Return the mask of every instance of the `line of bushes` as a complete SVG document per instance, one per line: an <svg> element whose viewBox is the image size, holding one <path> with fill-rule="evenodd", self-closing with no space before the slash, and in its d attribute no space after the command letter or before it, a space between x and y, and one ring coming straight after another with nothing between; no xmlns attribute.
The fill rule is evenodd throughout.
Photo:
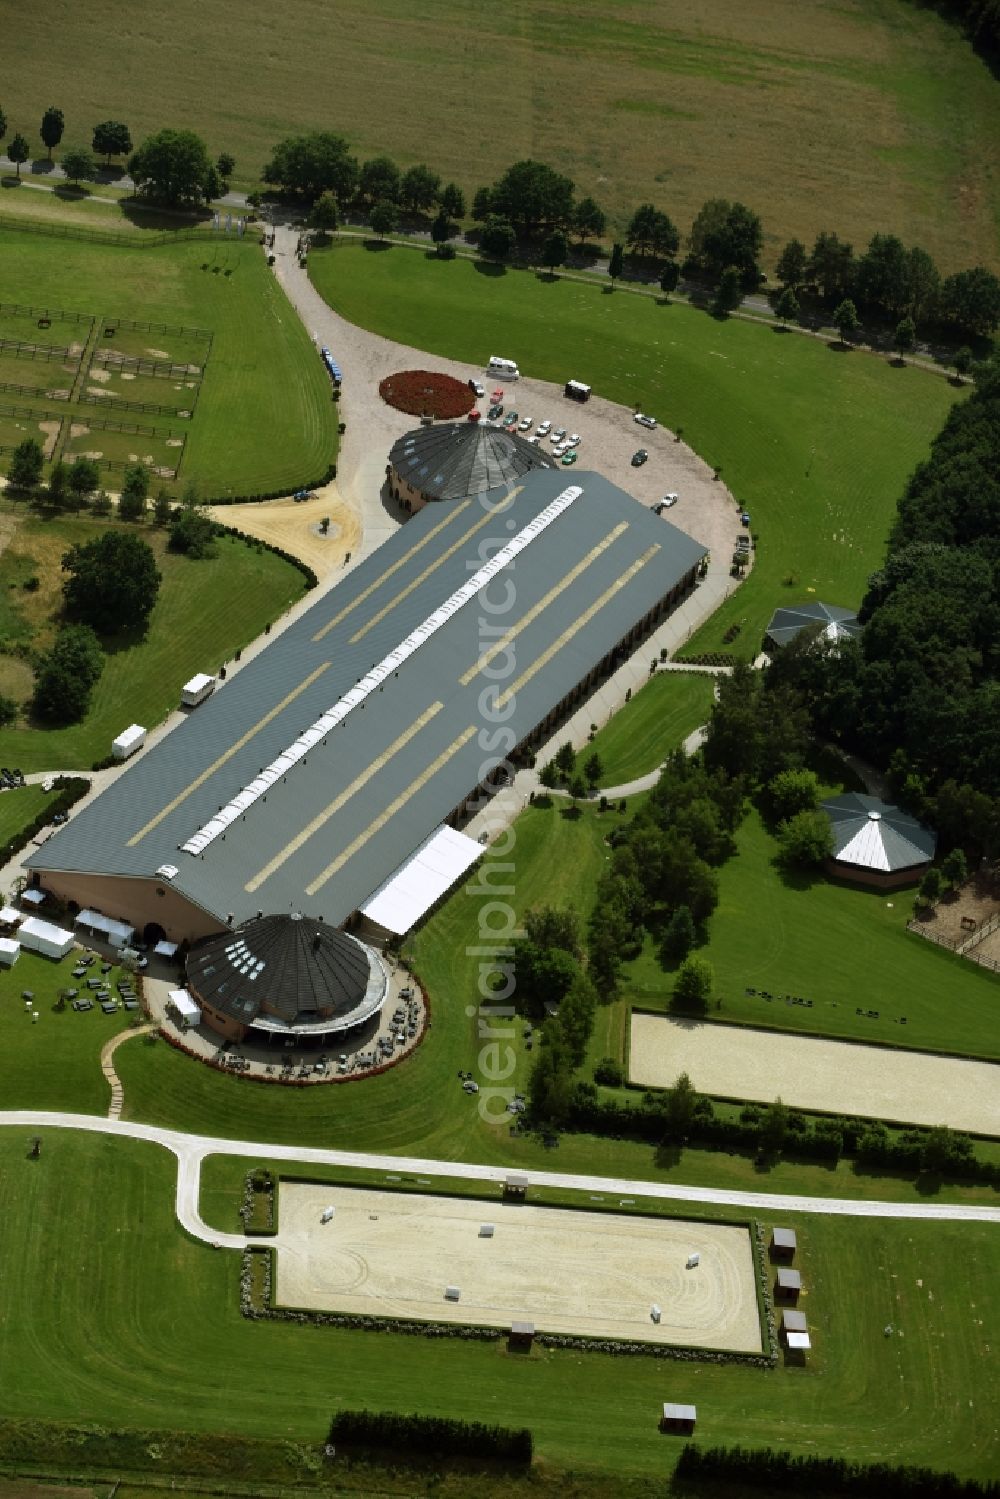
<svg viewBox="0 0 1000 1499"><path fill-rule="evenodd" d="M242 494L227 494L223 496L213 496L205 500L205 504L220 506L259 502L288 497L289 490L287 485L278 489ZM333 461L328 467L323 476L299 485L298 488L311 490L323 487L337 477L337 464Z"/></svg>
<svg viewBox="0 0 1000 1499"><path fill-rule="evenodd" d="M602 1136L636 1138L652 1144L685 1144L742 1152L834 1163L845 1155L866 1166L917 1174L929 1172L968 1182L1000 1188L1000 1166L977 1157L972 1139L945 1127L893 1129L882 1120L811 1115L780 1105L781 1134L775 1130L774 1105L746 1104L736 1116L716 1113L711 1099L699 1098L693 1117L685 1121L682 1138L671 1132L668 1119L669 1090L661 1094L646 1093L639 1102L622 1105L599 1096L594 1085L581 1081L573 1090L567 1123L568 1129Z"/></svg>
<svg viewBox="0 0 1000 1499"><path fill-rule="evenodd" d="M226 534L244 542L248 547L265 550L287 562L299 571L305 579L307 592L318 586L318 578L313 569L301 559L283 548L247 533L233 526L216 523L217 534ZM276 496L260 496L259 498L273 498Z"/></svg>
<svg viewBox="0 0 1000 1499"><path fill-rule="evenodd" d="M80 777L56 777L51 797L31 821L10 839L3 849L3 862L8 862L35 837L38 832L51 823L54 815L61 812L67 812L90 790L90 782Z"/></svg>
<svg viewBox="0 0 1000 1499"><path fill-rule="evenodd" d="M720 1447L702 1449L688 1442L681 1453L675 1471L678 1479L733 1483L773 1492L870 1496L875 1499L891 1494L898 1499L989 1499L1000 1494L1000 1483L993 1481L961 1480L952 1473L913 1466L899 1466L887 1463L864 1463L844 1458L795 1455L785 1450Z"/></svg>
<svg viewBox="0 0 1000 1499"><path fill-rule="evenodd" d="M239 1215L247 1234L274 1235L277 1231L277 1176L268 1168L256 1168L247 1172L244 1185L244 1193Z"/></svg>
<svg viewBox="0 0 1000 1499"><path fill-rule="evenodd" d="M531 1430L448 1418L363 1410L344 1410L334 1414L329 1433L329 1442L380 1455L387 1452L425 1456L475 1458L527 1467L532 1462L533 1442Z"/></svg>

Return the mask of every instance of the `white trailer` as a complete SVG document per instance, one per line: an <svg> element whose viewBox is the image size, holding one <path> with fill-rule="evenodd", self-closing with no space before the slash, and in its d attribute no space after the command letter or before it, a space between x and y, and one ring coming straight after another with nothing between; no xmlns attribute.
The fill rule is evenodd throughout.
<svg viewBox="0 0 1000 1499"><path fill-rule="evenodd" d="M145 742L147 730L142 725L132 724L113 741L112 748L113 757L118 760L125 760L140 749Z"/></svg>
<svg viewBox="0 0 1000 1499"><path fill-rule="evenodd" d="M189 708L196 707L206 700L214 691L216 684L216 677L203 673L198 673L185 683L182 689L182 706Z"/></svg>

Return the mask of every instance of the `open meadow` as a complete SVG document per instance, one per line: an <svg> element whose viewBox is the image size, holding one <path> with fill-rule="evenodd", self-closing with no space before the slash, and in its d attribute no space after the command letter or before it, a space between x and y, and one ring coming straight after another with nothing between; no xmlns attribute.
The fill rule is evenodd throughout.
<svg viewBox="0 0 1000 1499"><path fill-rule="evenodd" d="M855 0L834 7L817 0L722 0L694 9L678 0L583 0L569 16L557 0L520 0L495 10L470 9L454 0L429 0L416 12L402 0L296 1L277 17L260 6L245 9L236 28L228 11L187 0L148 4L138 19L126 19L112 0L96 0L83 12L69 0L53 0L44 27L22 27L9 41L3 105L10 121L37 145L37 119L49 101L66 109L66 143L83 143L94 123L110 116L129 122L134 140L166 125L201 131L212 153L232 152L239 186L253 185L276 139L319 127L344 132L361 159L387 152L405 166L423 160L470 193L512 161L531 156L550 162L600 202L620 228L638 203L652 199L685 230L706 197L739 198L764 215L769 257L792 233L810 242L819 229L835 229L858 245L883 229L926 247L947 270L997 259L1000 249L1000 89L957 29L927 8L891 0Z"/></svg>
<svg viewBox="0 0 1000 1499"><path fill-rule="evenodd" d="M941 377L855 352L836 352L823 342L737 319L720 322L689 306L566 280L556 281L466 260L441 261L405 247L376 251L343 243L310 254L312 280L332 307L354 323L421 349L484 365L492 352L517 359L524 374L561 383L571 376L591 384L605 398L652 413L721 473L732 493L751 511L758 548L750 577L696 635L687 650L718 650L731 623L742 626L732 650L753 657L774 607L814 595L833 604L859 604L869 574L881 563L886 536L904 483L937 432L957 394ZM607 476L628 491L631 469Z"/></svg>
<svg viewBox="0 0 1000 1499"><path fill-rule="evenodd" d="M757 1369L554 1350L508 1355L502 1345L247 1321L238 1311L239 1256L190 1242L177 1227L173 1213L174 1162L163 1150L125 1140L43 1131L40 1158L30 1161L25 1130L7 1130L0 1137L6 1226L0 1249L0 1375L5 1393L5 1415L275 1437L291 1443L322 1443L332 1411L341 1406L412 1411L532 1427L541 1463L585 1471L664 1474L679 1449L656 1432L661 1401L668 1397L697 1401L701 1441L767 1445L776 1430L791 1449L923 1463L985 1478L995 1472L1000 1454L996 1416L1000 1240L991 1225L795 1217L814 1350L807 1368Z"/></svg>
<svg viewBox="0 0 1000 1499"><path fill-rule="evenodd" d="M9 448L31 435L46 443L46 457L95 456L102 484L114 493L120 488L125 463L143 461L153 469L152 492L162 485L177 496L191 482L206 499L295 488L321 478L335 455L337 422L328 379L307 334L265 264L256 236L240 241L223 235L163 245L151 234L136 230L131 241L64 240L48 232L49 194L30 193L33 218L14 228L4 218L0 234L6 288L0 308L0 448ZM9 453L0 452L0 470L6 471Z"/></svg>
<svg viewBox="0 0 1000 1499"><path fill-rule="evenodd" d="M1000 977L906 930L912 910L912 891L884 892L818 877L810 881L789 880L773 863L776 845L752 808L736 835L737 853L719 869L719 904L709 922L709 942L698 950L714 966L714 992L723 1002L713 1019L889 1045L1000 1060ZM642 955L625 969L624 996L645 1010L668 1007L674 976L663 970L648 940ZM811 1007L790 1003L789 997L812 999Z"/></svg>
<svg viewBox="0 0 1000 1499"><path fill-rule="evenodd" d="M280 557L225 536L216 541L214 556L196 561L168 550L166 532L146 525L137 529L152 548L163 579L147 633L140 639L110 636L104 669L93 690L88 712L81 722L59 729L35 727L24 716L15 727L0 728L0 762L26 771L85 769L110 754L111 740L132 722L155 726L179 703L181 686L196 670L214 672L301 597L305 586L301 573ZM87 516L51 515L2 499L0 509L0 648L49 648L57 630L61 605L62 557L71 545L87 542L108 528L108 523ZM18 655L0 655L0 689L23 705L30 699L34 679L29 665Z"/></svg>

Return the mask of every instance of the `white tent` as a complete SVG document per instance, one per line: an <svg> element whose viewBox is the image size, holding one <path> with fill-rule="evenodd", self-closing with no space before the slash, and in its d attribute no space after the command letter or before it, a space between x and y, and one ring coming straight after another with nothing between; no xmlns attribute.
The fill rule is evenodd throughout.
<svg viewBox="0 0 1000 1499"><path fill-rule="evenodd" d="M7 926L17 925L23 918L23 913L11 906L5 905L0 910L0 925Z"/></svg>
<svg viewBox="0 0 1000 1499"><path fill-rule="evenodd" d="M168 1006L174 1013L181 1028L186 1030L198 1026L201 1016L200 1008L192 998L186 989L171 990L168 996Z"/></svg>
<svg viewBox="0 0 1000 1499"><path fill-rule="evenodd" d="M805 1351L811 1349L811 1341L808 1332L797 1332L791 1331L786 1334L786 1340L788 1348L792 1350L796 1350Z"/></svg>
<svg viewBox="0 0 1000 1499"><path fill-rule="evenodd" d="M374 923L397 935L405 934L430 907L440 899L482 855L484 849L475 841L447 826L442 826L433 833L359 909Z"/></svg>
<svg viewBox="0 0 1000 1499"><path fill-rule="evenodd" d="M173 958L177 952L178 945L165 940L156 943L154 950L155 955L167 958Z"/></svg>
<svg viewBox="0 0 1000 1499"><path fill-rule="evenodd" d="M11 968L16 962L20 953L20 943L16 940L8 938L0 938L0 966Z"/></svg>
<svg viewBox="0 0 1000 1499"><path fill-rule="evenodd" d="M35 906L41 905L46 898L45 894L40 890L33 888L29 888L24 890L21 894L20 899L23 903Z"/></svg>
<svg viewBox="0 0 1000 1499"><path fill-rule="evenodd" d="M216 677L203 673L198 673L185 683L182 689L182 705L190 707L197 706L209 696L214 689L216 682Z"/></svg>
<svg viewBox="0 0 1000 1499"><path fill-rule="evenodd" d="M117 921L91 909L82 909L75 918L75 924L106 941L113 947L120 948L130 941L133 931L131 924Z"/></svg>
<svg viewBox="0 0 1000 1499"><path fill-rule="evenodd" d="M52 958L62 958L70 951L74 944L73 933L57 927L36 917L28 917L20 926L18 939L22 948L33 951Z"/></svg>

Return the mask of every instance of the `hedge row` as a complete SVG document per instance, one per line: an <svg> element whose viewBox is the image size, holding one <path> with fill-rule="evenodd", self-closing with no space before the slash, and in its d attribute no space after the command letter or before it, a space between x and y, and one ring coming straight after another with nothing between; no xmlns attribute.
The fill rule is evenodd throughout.
<svg viewBox="0 0 1000 1499"><path fill-rule="evenodd" d="M879 1499L891 1494L896 1499L989 1499L1000 1494L1000 1483L958 1479L954 1474L925 1468L881 1463L867 1464L839 1457L798 1456L783 1450L743 1448L739 1446L702 1449L689 1442L682 1451L675 1471L678 1478L732 1482L773 1492L869 1496Z"/></svg>
<svg viewBox="0 0 1000 1499"><path fill-rule="evenodd" d="M295 555L276 545L242 531L234 526L216 523L216 532L232 536L242 541L248 546L268 551L289 563L305 577L307 592L317 586L318 578L313 569ZM264 499L278 497L276 496L260 496L255 498Z"/></svg>
<svg viewBox="0 0 1000 1499"><path fill-rule="evenodd" d="M288 497L289 491L287 485L279 489L242 494L211 497L204 502L214 506L220 506L260 502ZM330 464L323 476L300 485L299 488L311 490L321 488L337 477L337 463Z"/></svg>
<svg viewBox="0 0 1000 1499"><path fill-rule="evenodd" d="M534 1454L531 1430L448 1418L363 1410L344 1410L335 1414L330 1427L329 1442L374 1453L417 1454L422 1456L476 1458L528 1467Z"/></svg>
<svg viewBox="0 0 1000 1499"><path fill-rule="evenodd" d="M90 782L80 777L56 777L54 783L54 791L51 798L29 823L11 838L3 849L3 862L8 862L30 842L40 830L50 824L54 815L72 808L90 789Z"/></svg>
<svg viewBox="0 0 1000 1499"><path fill-rule="evenodd" d="M835 1163L843 1154L867 1165L890 1170L919 1172L931 1169L924 1156L934 1132L916 1127L892 1133L882 1121L856 1118L808 1117L793 1109L789 1117L789 1127L779 1151L783 1157ZM654 1144L669 1143L667 1125L656 1095L646 1095L642 1103L623 1106L599 1098L592 1084L579 1084L573 1094L568 1123L570 1130L606 1136L635 1138ZM737 1116L718 1116L706 1108L692 1120L681 1143L757 1154L762 1147L762 1126L767 1114L766 1108L750 1104ZM939 1169L950 1177L1000 1188L1000 1166L978 1158L967 1136L952 1136L952 1153Z"/></svg>

